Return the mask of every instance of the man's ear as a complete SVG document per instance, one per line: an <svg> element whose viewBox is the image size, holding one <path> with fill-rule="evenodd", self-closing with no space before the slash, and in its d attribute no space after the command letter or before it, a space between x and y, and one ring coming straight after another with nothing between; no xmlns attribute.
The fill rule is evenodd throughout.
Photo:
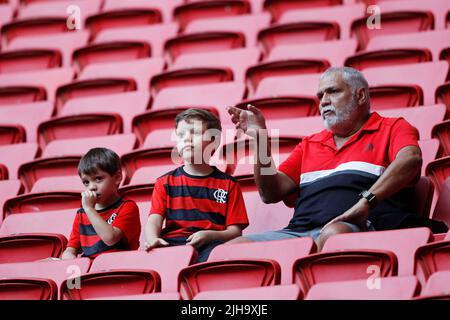
<svg viewBox="0 0 450 320"><path fill-rule="evenodd" d="M356 94L357 98L357 102L359 106L366 105L368 97L367 98L366 90L363 88L358 88Z"/></svg>

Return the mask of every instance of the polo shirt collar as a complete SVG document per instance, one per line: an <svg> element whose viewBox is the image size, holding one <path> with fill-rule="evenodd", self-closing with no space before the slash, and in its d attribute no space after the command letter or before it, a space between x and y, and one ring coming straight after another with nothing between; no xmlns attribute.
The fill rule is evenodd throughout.
<svg viewBox="0 0 450 320"><path fill-rule="evenodd" d="M355 135L359 137L360 134L365 131L374 131L378 130L380 126L383 119L377 112L372 112L368 120L367 121L359 131L359 132ZM312 142L320 142L327 145L334 146L334 142L333 135L331 131L325 129L319 133L310 138L311 143Z"/></svg>

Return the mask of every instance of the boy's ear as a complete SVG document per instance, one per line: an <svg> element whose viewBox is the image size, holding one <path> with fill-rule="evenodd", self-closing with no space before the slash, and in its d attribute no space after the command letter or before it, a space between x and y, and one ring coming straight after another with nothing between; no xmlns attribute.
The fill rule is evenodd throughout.
<svg viewBox="0 0 450 320"><path fill-rule="evenodd" d="M115 181L117 185L120 185L121 181L122 183L123 178L123 174L121 169L117 171L115 175Z"/></svg>

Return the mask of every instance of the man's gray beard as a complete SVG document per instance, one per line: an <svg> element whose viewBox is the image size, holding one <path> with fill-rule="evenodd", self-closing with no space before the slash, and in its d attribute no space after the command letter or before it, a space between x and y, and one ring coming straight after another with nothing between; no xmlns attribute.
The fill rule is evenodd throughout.
<svg viewBox="0 0 450 320"><path fill-rule="evenodd" d="M353 114L356 110L358 106L356 102L355 96L352 96L352 98L349 104L343 110L339 112L335 111L335 115L332 117L328 117L323 120L324 121L324 125L326 129L332 132L338 131L340 129L350 124L350 123L353 119L352 116Z"/></svg>

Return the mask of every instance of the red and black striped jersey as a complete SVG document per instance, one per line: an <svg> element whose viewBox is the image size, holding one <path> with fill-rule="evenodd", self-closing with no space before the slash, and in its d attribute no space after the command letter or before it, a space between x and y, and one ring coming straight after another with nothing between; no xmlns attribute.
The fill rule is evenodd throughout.
<svg viewBox="0 0 450 320"><path fill-rule="evenodd" d="M120 198L115 202L106 208L97 211L100 216L109 224L120 229L123 233L123 238L112 246L106 245L97 234L88 217L83 208L79 209L73 223L72 232L67 246L74 248L78 251L82 250L82 256L86 257L93 258L104 252L110 252L128 250L135 250L139 248L139 240L141 228L139 210L135 202L130 200L124 200Z"/></svg>
<svg viewBox="0 0 450 320"><path fill-rule="evenodd" d="M187 237L200 230L214 230L221 231L232 225L240 225L244 228L248 226L248 219L242 192L239 185L234 178L213 167L214 171L206 176L194 176L185 172L182 166L157 179L152 197L152 207L150 213L162 215L166 220L166 225L161 234L164 238Z"/></svg>

